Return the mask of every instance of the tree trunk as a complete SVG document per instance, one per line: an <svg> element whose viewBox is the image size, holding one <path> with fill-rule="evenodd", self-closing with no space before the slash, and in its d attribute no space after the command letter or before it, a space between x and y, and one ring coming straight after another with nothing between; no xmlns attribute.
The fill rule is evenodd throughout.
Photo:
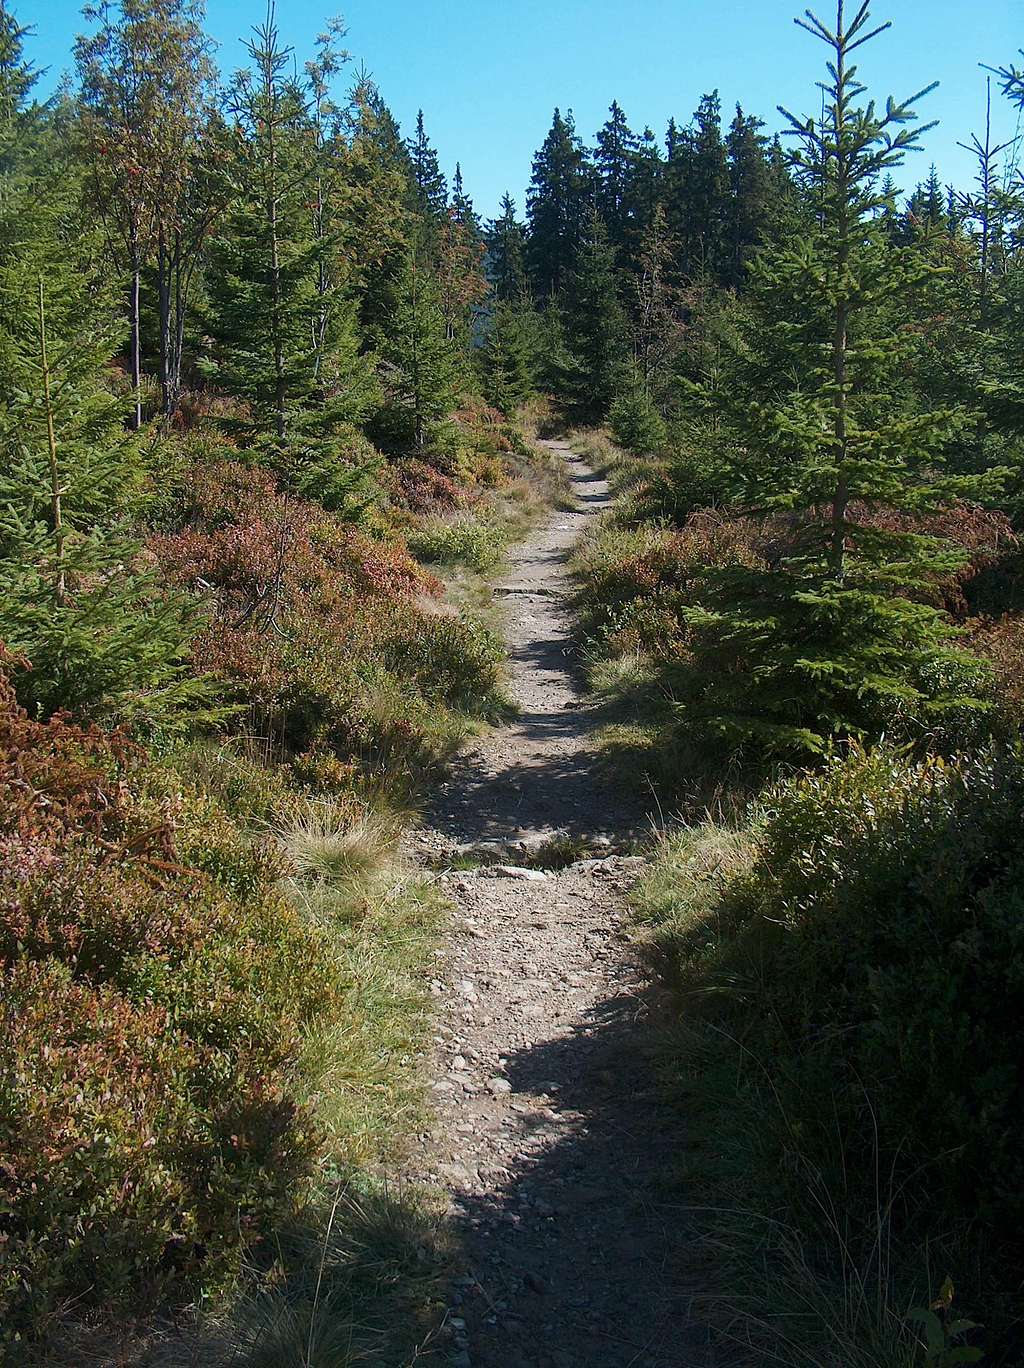
<svg viewBox="0 0 1024 1368"><path fill-rule="evenodd" d="M142 424L141 375L141 310L140 301L141 269L136 259L132 270L130 300L130 376L134 394L134 407L131 424L134 430L139 430Z"/></svg>
<svg viewBox="0 0 1024 1368"><path fill-rule="evenodd" d="M161 409L165 422L171 417L174 407L171 373L172 366L171 278L173 267L173 259L168 251L164 231L161 226L158 240L157 269L159 312L159 358L161 397Z"/></svg>
<svg viewBox="0 0 1024 1368"><path fill-rule="evenodd" d="M56 571L54 585L55 598L58 605L62 607L66 599L66 579L64 550L65 536L62 508L62 490L60 479L51 392L51 376L48 357L43 278L38 276L38 317L40 360L47 434L48 459L50 482L51 519L54 538Z"/></svg>

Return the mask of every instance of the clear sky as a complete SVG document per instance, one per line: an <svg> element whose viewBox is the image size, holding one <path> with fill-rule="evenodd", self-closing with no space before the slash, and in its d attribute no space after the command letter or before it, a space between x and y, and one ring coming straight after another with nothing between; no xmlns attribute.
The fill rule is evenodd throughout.
<svg viewBox="0 0 1024 1368"><path fill-rule="evenodd" d="M701 94L718 87L727 117L737 100L774 130L781 123L776 104L813 113L825 49L791 22L803 0L580 0L278 0L278 22L285 40L303 62L326 18L341 11L355 65L365 64L406 133L411 131L419 107L448 176L460 160L468 190L482 213L490 217L506 187L522 209L532 155L546 134L554 105L574 109L578 130L589 142L616 98L637 130L649 124L661 139L670 114L687 124ZM956 145L984 126L985 77L978 64L1004 65L1024 46L1024 0L872 0L874 20L893 19L893 29L860 51L862 77L875 97L907 96L937 78L942 85L922 106L923 116L942 120L900 178L906 185L924 178L933 159L943 180L966 185L974 171L971 158ZM69 65L73 36L83 28L79 0L10 0L20 21L36 27L27 49L37 66L49 69L42 89L52 88ZM233 70L244 57L239 39L265 14L265 0L208 0L208 25L222 70ZM1017 117L996 93L993 100L995 130L1005 138L1017 134ZM826 20L835 0L822 0L816 8Z"/></svg>

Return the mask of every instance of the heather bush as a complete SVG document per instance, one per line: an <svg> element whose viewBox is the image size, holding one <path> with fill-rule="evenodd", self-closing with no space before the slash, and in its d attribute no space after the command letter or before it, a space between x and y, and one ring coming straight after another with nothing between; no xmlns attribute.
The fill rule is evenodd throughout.
<svg viewBox="0 0 1024 1368"><path fill-rule="evenodd" d="M459 728L448 710L486 710L496 688L499 651L495 640L471 623L431 611L428 601L439 592L438 582L416 564L402 544L375 540L300 499L283 499L269 473L233 462L198 471L181 510L186 523L179 532L157 534L150 545L174 583L208 599L214 617L192 646L196 664L219 680L225 702L240 709L239 725L271 741L287 755L330 751L339 762L356 761L354 772L379 772L385 758L405 771L428 765L448 749Z"/></svg>
<svg viewBox="0 0 1024 1368"><path fill-rule="evenodd" d="M764 564L766 540L760 526L751 520L731 520L709 511L692 517L683 530L670 530L643 524L632 530L607 525L582 545L573 562L578 584L576 603L582 634L612 652L637 649L651 655L674 654L685 637L683 613L699 593L703 575L709 567L734 563L753 565ZM661 629L651 637L645 634L642 623L658 620Z"/></svg>
<svg viewBox="0 0 1024 1368"><path fill-rule="evenodd" d="M283 865L273 846L245 838L209 796L172 783L127 739L55 720L36 723L18 708L6 678L0 685L0 784L11 797L0 815L0 972L7 1009L0 1066L0 1160L5 1176L0 1265L0 1311L6 1344L40 1332L60 1306L73 1299L78 1307L147 1304L170 1289L210 1284L228 1271L245 1243L270 1229L303 1191L317 1147L316 1128L290 1082L304 1035L338 1000L332 947L277 893Z"/></svg>

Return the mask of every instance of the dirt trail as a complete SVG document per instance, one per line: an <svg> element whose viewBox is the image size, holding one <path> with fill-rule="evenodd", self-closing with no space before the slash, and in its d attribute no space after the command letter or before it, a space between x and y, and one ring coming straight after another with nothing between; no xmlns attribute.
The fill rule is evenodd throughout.
<svg viewBox="0 0 1024 1368"><path fill-rule="evenodd" d="M672 1275L682 1244L679 1219L660 1184L678 1140L678 1118L662 1116L651 1069L657 1046L658 991L638 968L620 931L623 892L635 876L639 857L621 853L647 820L593 764L593 713L580 697L569 654L565 560L589 520L608 503L608 487L562 444L549 443L569 461L580 511L560 514L512 554L502 590L508 597L507 628L517 720L465 752L434 804L418 842L423 857L442 862L473 847L511 868L489 865L441 876L458 910L455 935L432 988L440 1002L435 1068L436 1124L412 1161L415 1175L447 1191L462 1271L450 1298L448 1360L453 1368L674 1368L709 1363L701 1332L690 1322ZM557 872L512 873L517 858L485 844L533 846L559 832L596 839L593 855Z"/></svg>

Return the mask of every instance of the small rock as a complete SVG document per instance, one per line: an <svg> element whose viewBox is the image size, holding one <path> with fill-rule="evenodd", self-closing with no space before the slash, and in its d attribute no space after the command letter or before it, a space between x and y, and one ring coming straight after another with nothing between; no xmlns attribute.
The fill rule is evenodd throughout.
<svg viewBox="0 0 1024 1368"><path fill-rule="evenodd" d="M498 877L516 879L523 881L539 882L548 879L545 871L516 866L498 865L493 868L493 873Z"/></svg>
<svg viewBox="0 0 1024 1368"><path fill-rule="evenodd" d="M472 1368L472 1362L469 1354L465 1350L461 1350L453 1356L451 1363L451 1368Z"/></svg>
<svg viewBox="0 0 1024 1368"><path fill-rule="evenodd" d="M489 1080L487 1086L489 1090L493 1095L497 1096L510 1093L512 1090L512 1085L506 1079L496 1076Z"/></svg>

